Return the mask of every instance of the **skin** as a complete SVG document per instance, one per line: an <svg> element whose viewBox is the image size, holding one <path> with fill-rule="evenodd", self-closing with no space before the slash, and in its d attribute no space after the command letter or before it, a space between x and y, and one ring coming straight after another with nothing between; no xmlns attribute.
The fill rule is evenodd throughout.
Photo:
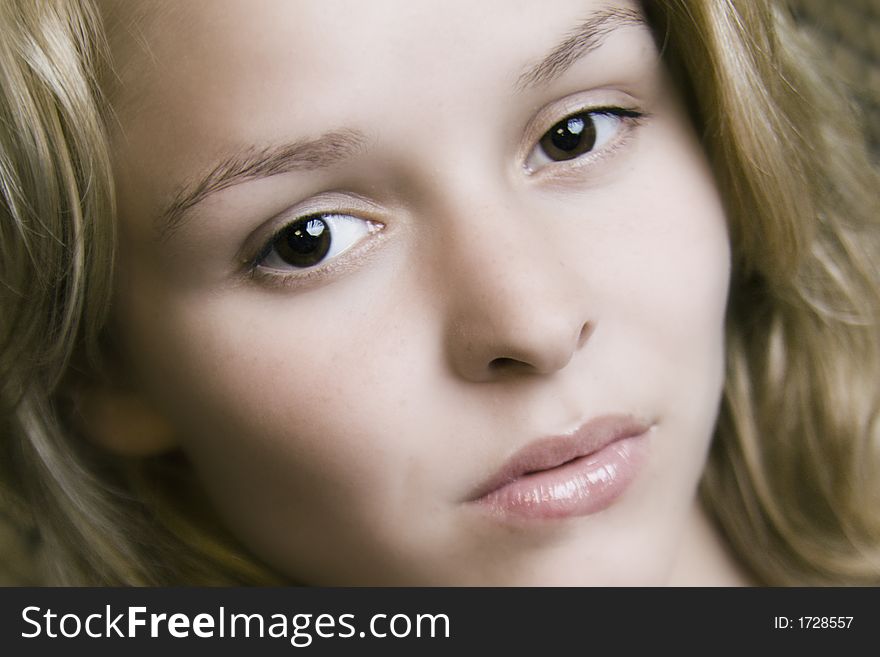
<svg viewBox="0 0 880 657"><path fill-rule="evenodd" d="M724 364L723 328L730 264L725 217L712 176L646 27L624 26L547 85L516 91L517 78L606 2L560 0L550 12L539 3L480 2L364 3L212 0L142 7L134 17L123 4L112 9L119 26L112 41L120 75L111 95L119 116L114 145L118 177L120 258L115 323L122 356L136 394L168 426L221 515L250 550L291 579L312 584L725 584L741 577L694 499L720 402ZM654 422L647 460L634 481L609 508L588 516L519 524L495 520L466 502L469 493L523 446L608 413L628 413ZM163 236L162 211L181 185L201 176L229 151L313 138L344 127L366 135L355 156L321 171L293 171L229 186L194 205L178 228ZM341 212L382 226L318 272L248 271L247 264L278 229L304 211ZM575 160L534 162L535 145L546 131L569 114L593 107L617 106L646 113L638 122L619 121L604 145Z"/></svg>

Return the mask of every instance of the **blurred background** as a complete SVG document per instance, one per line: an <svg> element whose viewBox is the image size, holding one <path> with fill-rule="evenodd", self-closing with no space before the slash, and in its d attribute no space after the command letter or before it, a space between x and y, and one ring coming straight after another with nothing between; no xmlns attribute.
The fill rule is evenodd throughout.
<svg viewBox="0 0 880 657"><path fill-rule="evenodd" d="M852 97L861 111L866 137L876 163L880 164L880 0L787 0L796 21L809 36L819 43L821 51L827 53L835 70L852 91Z"/></svg>

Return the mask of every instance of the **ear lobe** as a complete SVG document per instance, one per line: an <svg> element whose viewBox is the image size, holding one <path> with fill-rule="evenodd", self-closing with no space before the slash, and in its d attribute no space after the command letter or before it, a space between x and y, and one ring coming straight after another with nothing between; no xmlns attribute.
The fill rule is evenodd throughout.
<svg viewBox="0 0 880 657"><path fill-rule="evenodd" d="M166 419L135 393L98 385L80 387L75 396L75 413L76 421L85 437L94 444L121 456L150 456L169 451L177 446L173 429Z"/></svg>

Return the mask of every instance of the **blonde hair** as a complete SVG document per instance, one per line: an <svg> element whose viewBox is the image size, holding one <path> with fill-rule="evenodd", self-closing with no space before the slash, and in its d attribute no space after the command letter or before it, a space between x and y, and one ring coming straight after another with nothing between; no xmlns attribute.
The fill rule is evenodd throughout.
<svg viewBox="0 0 880 657"><path fill-rule="evenodd" d="M777 585L874 584L880 582L880 293L880 213L878 176L866 157L864 136L856 130L843 91L830 84L820 62L803 48L779 7L762 2L683 2L662 2L667 31L668 62L685 86L727 207L735 262L728 313L726 387L715 442L701 491L737 554L761 580Z"/></svg>
<svg viewBox="0 0 880 657"><path fill-rule="evenodd" d="M225 546L230 540L208 519L187 515L180 465L171 458L132 462L103 453L75 435L64 379L101 370L102 339L112 294L115 209L107 132L108 108L98 83L107 66L108 49L98 11L90 1L19 0L0 3L0 140L0 236L0 454L0 497L7 520L35 527L41 540L36 569L49 584L229 584L268 581L265 572Z"/></svg>
<svg viewBox="0 0 880 657"><path fill-rule="evenodd" d="M701 492L734 552L760 582L768 584L880 584L880 505L878 441L880 434L880 226L876 178L841 96L802 47L782 11L763 0L647 0L645 6L667 61L689 103L725 200L735 261L727 331L727 383L716 435ZM109 62L101 18L88 0L8 0L0 5L0 190L3 202L0 219L0 493L5 513L38 530L46 582L82 584L223 584L272 582L275 577L198 509L206 505L185 484L186 463L173 457L128 460L110 456L79 438L70 423L64 380L98 370L112 292L114 202L107 135L108 109L98 83Z"/></svg>

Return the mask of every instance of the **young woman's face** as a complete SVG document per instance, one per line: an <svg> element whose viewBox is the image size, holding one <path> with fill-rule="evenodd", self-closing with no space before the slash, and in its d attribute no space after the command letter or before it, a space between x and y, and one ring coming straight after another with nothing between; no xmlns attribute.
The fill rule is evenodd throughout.
<svg viewBox="0 0 880 657"><path fill-rule="evenodd" d="M120 78L114 94L121 241L116 323L138 389L167 419L221 515L252 552L296 581L319 584L652 584L666 581L699 531L694 497L713 429L723 378L723 329L730 261L725 217L704 156L634 5L591 0L540 2L209 1L150 6L111 22Z"/></svg>

